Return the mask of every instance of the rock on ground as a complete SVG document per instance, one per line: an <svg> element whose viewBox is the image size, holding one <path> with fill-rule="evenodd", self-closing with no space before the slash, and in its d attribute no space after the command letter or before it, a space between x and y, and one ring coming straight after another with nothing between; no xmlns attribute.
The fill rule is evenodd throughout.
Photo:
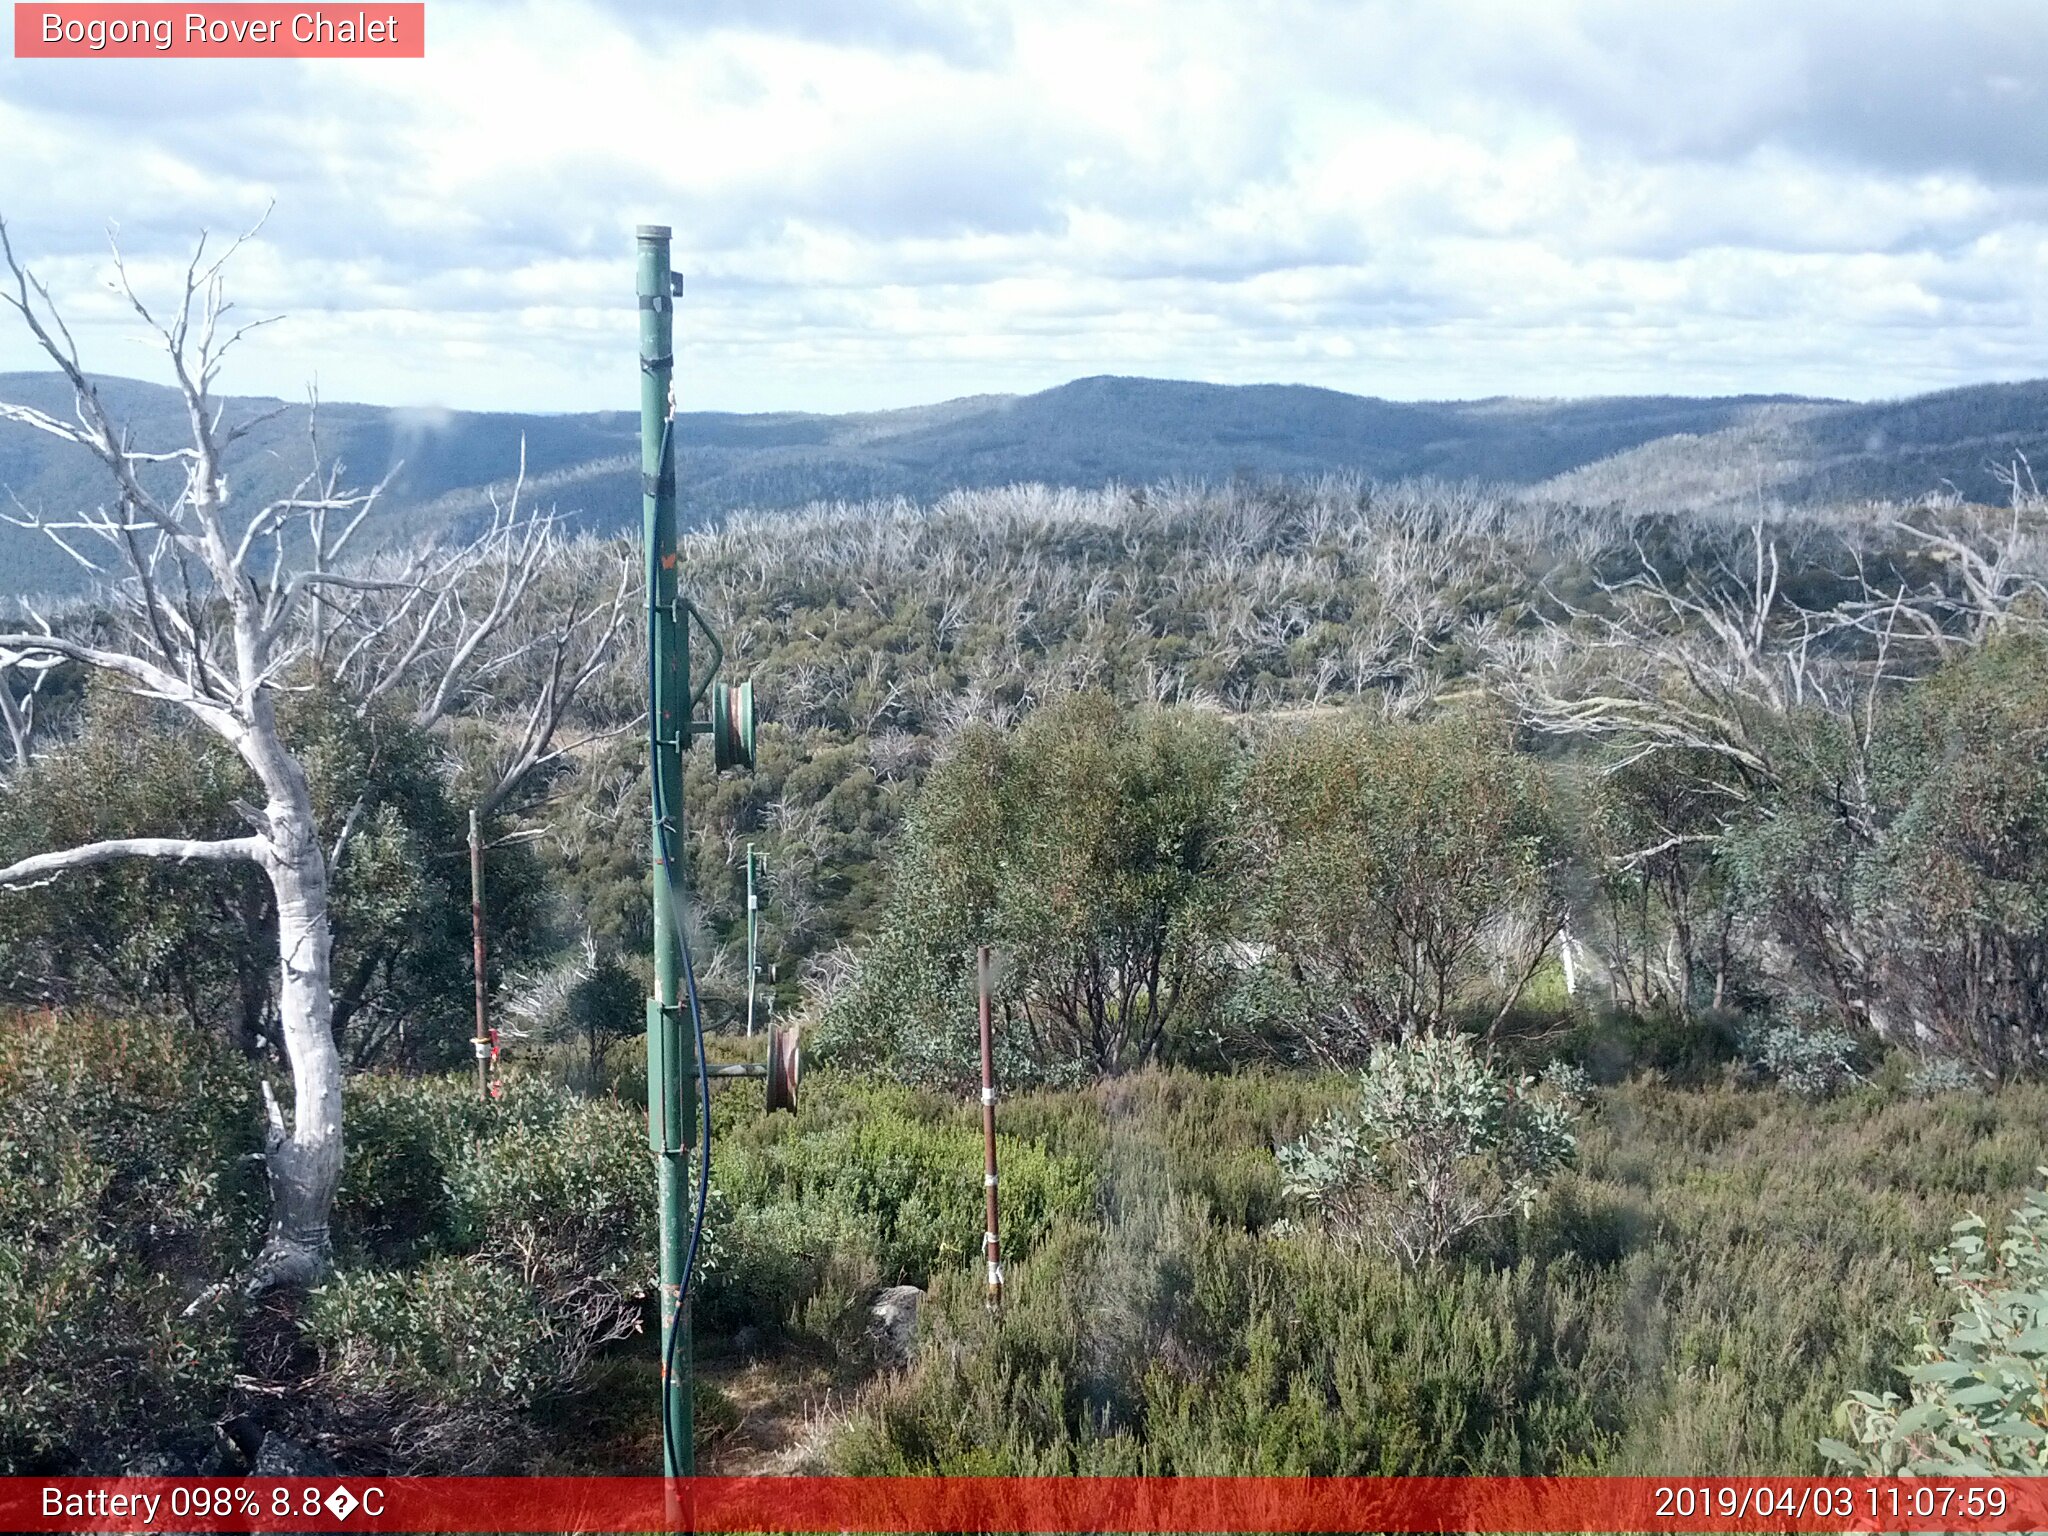
<svg viewBox="0 0 2048 1536"><path fill-rule="evenodd" d="M904 1365L910 1359L915 1344L919 1306L925 1294L920 1288L908 1284L883 1288L869 1308L870 1322L867 1332L879 1361L889 1365Z"/></svg>

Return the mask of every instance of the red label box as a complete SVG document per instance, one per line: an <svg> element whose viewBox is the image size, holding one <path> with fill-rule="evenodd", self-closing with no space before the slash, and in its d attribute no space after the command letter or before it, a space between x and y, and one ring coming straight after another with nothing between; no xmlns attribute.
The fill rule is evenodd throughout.
<svg viewBox="0 0 2048 1536"><path fill-rule="evenodd" d="M358 0L347 4L205 3L187 5L154 3L25 3L14 3L14 56L18 58L423 58L425 54L425 6L422 0Z"/></svg>

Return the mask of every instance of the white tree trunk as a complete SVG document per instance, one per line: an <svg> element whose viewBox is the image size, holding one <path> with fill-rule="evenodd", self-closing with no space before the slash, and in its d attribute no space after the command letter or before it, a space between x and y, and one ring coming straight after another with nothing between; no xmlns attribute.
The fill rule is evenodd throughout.
<svg viewBox="0 0 2048 1536"><path fill-rule="evenodd" d="M249 1290L316 1283L326 1272L330 1254L328 1220L343 1161L340 1058L332 1034L326 868L318 842L308 834L295 838L296 849L268 851L264 863L277 899L281 964L279 1004L284 1049L292 1071L293 1095L289 1129L273 1109L265 1146L272 1210L267 1240L249 1276Z"/></svg>
<svg viewBox="0 0 2048 1536"><path fill-rule="evenodd" d="M265 1084L269 1120L264 1150L273 1207L267 1239L247 1279L249 1292L318 1283L330 1262L329 1217L343 1162L341 1064L332 1029L331 950L327 866L303 769L279 739L268 694L258 694L252 704L253 730L237 746L269 790L260 860L276 896L280 953L279 1011L284 1051L293 1073L293 1103L288 1128Z"/></svg>

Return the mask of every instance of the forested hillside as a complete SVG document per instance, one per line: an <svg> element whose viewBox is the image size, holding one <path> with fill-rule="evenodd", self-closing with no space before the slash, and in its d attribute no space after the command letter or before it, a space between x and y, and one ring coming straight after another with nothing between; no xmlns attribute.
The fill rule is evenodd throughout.
<svg viewBox="0 0 2048 1536"><path fill-rule="evenodd" d="M2033 383L1973 386L1896 401L1828 406L1800 403L1776 403L1707 435L1683 432L1565 472L1538 490L1571 501L1613 502L1639 509L1730 508L1767 502L1797 505L1913 500L1930 495L1993 503L2008 500L2014 473L2032 485L2030 465L2048 461L2048 385Z"/></svg>
<svg viewBox="0 0 2048 1536"><path fill-rule="evenodd" d="M1570 503L1618 502L1642 510L1911 499L1950 490L1973 502L2004 499L1997 472L2045 452L2041 384L1987 385L1900 401L1854 404L1765 397L1393 402L1298 386L1223 386L1103 376L1024 396L975 396L926 407L850 415L683 413L679 418L684 514L696 522L744 509L796 509L820 501L939 497L952 490L1032 482L1075 487L1346 473L1385 481L1418 476L1542 490ZM524 451L530 488L592 531L631 529L638 515L636 420L628 411L567 415L395 410L326 401L317 412L325 448L364 483L390 478L364 539L399 546L421 536L461 537L488 515L488 491L508 489ZM0 484L31 513L53 513L97 492L80 465L30 429L0 422ZM280 494L310 465L305 402L227 401L230 418L272 415L251 437L245 468L252 498ZM44 538L0 524L0 594L79 591L88 575ZM174 391L108 378L99 387L144 440L174 441L184 422ZM0 375L0 396L63 412L62 383L51 375Z"/></svg>
<svg viewBox="0 0 2048 1536"><path fill-rule="evenodd" d="M1705 500L1718 504L1754 494L1913 497L1950 481L1982 500L1990 462L2030 439L1970 422L2037 419L2028 386L1988 386L1957 406L1941 395L1896 406L1844 407L1772 397L1394 402L1299 386L1224 386L1098 376L1026 396L977 396L911 409L840 416L685 412L678 421L685 516L700 521L738 509L791 509L813 501L938 497L951 490L1029 482L1073 486L1348 473L1382 479L1425 476L1524 486L1591 467L1587 500L1648 491L1667 473L1706 479ZM363 542L401 545L423 536L461 538L487 517L489 489L507 490L524 455L531 488L595 532L632 529L638 516L636 420L626 411L569 415L397 410L326 401L318 411L323 447L365 485L389 478ZM100 495L80 460L29 427L0 422L0 489L20 499L14 516L57 515ZM264 500L290 487L312 462L306 402L226 400L227 421L263 420L247 439L238 494ZM54 545L11 524L0 524L0 594L81 591L88 574ZM175 390L109 377L98 388L144 445L176 443L185 421ZM1746 444L1758 423L1829 421L1786 453L1786 471L1757 480ZM0 375L0 397L67 417L68 390L54 374ZM1632 450L1692 467L1643 473L1631 459L1611 475L1599 466Z"/></svg>
<svg viewBox="0 0 2048 1536"><path fill-rule="evenodd" d="M685 516L699 521L739 508L795 508L816 500L938 496L952 489L1030 482L1087 487L1181 476L1206 480L1343 471L1387 478L1436 474L1525 484L1674 432L1709 433L1746 418L1760 402L1746 398L1398 403L1294 386L1233 387L1108 377L1082 380L1029 396L978 396L912 409L845 415L684 413L678 420ZM364 540L401 544L422 536L462 536L487 513L487 491L510 485L523 449L531 487L596 532L634 528L639 514L637 419L627 412L562 415L393 410L328 402L317 411L325 448L364 483L389 480ZM33 513L63 509L98 492L77 461L28 428L0 422L0 482ZM247 494L264 499L286 490L310 463L305 402L225 401L230 420L267 418L249 440ZM46 541L0 525L0 594L79 589L85 574ZM176 441L185 424L176 391L110 378L100 388L142 441ZM0 396L64 415L69 391L55 374L0 375Z"/></svg>

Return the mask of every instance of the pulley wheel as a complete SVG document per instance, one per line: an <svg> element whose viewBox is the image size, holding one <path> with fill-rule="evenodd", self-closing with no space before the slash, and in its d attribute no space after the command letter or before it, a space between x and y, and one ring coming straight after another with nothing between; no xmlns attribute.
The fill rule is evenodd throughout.
<svg viewBox="0 0 2048 1536"><path fill-rule="evenodd" d="M712 701L714 765L718 770L737 768L750 770L754 767L756 717L752 684L749 680L738 684L718 683L713 686Z"/></svg>

